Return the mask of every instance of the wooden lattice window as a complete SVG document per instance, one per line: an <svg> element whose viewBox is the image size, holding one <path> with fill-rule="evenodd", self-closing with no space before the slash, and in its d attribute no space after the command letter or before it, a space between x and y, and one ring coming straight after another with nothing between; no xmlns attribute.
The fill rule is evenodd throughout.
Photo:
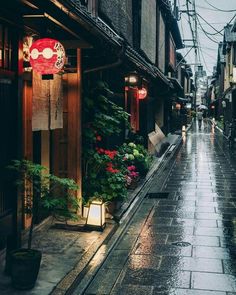
<svg viewBox="0 0 236 295"><path fill-rule="evenodd" d="M12 70L12 44L13 34L11 29L3 24L0 24L0 68L7 70Z"/></svg>

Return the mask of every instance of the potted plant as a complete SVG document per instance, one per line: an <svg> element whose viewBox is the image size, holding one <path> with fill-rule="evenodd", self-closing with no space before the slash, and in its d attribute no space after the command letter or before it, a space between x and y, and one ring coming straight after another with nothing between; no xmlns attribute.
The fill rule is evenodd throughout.
<svg viewBox="0 0 236 295"><path fill-rule="evenodd" d="M45 167L27 160L13 160L11 164L7 168L15 172L16 174L16 184L22 194L25 192L25 186L31 186L33 191L31 198L31 203L26 205L25 211L31 214L31 223L28 235L28 243L27 248L16 249L10 253L9 262L10 260L10 273L13 286L18 289L30 289L34 287L39 271L42 254L39 250L33 249L31 248L32 242L33 232L36 215L36 210L43 208L49 211L53 216L57 215L64 216L65 220L69 219L76 218L76 212L78 208L78 203L74 194L78 188L78 186L74 180L66 178L60 178L52 174L48 173L48 169Z"/></svg>
<svg viewBox="0 0 236 295"><path fill-rule="evenodd" d="M83 105L83 125L84 127L82 144L83 154L82 160L83 176L83 200L85 204L89 204L91 200L98 199L103 201L107 206L115 201L125 198L127 192L126 181L127 168L123 164L123 160L114 148L115 146L112 142L111 137L120 134L125 126L130 126L128 121L129 115L122 108L111 101L112 92L109 89L107 84L101 81L96 84L94 88L89 89L89 92L85 95ZM107 141L110 138L110 145Z"/></svg>

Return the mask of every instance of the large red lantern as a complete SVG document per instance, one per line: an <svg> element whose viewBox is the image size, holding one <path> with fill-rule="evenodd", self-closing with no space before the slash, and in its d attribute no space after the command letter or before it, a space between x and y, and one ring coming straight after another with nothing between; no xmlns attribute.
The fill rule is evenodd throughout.
<svg viewBox="0 0 236 295"><path fill-rule="evenodd" d="M147 94L147 89L143 87L143 88L137 90L137 98L140 100L142 100L146 98Z"/></svg>
<svg viewBox="0 0 236 295"><path fill-rule="evenodd" d="M33 69L34 70L39 73L43 75L48 75L57 73L63 68L65 61L65 50L62 44L58 41L53 39L48 38L44 38L38 40L34 42L30 48L30 63Z"/></svg>

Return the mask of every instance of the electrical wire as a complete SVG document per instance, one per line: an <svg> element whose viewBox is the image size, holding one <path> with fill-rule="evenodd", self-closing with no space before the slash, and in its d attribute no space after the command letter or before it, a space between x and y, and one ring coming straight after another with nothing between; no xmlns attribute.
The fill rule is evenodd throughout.
<svg viewBox="0 0 236 295"><path fill-rule="evenodd" d="M213 11L217 11L217 10L212 8L208 8L204 6L196 5L197 8L200 8L206 10Z"/></svg>
<svg viewBox="0 0 236 295"><path fill-rule="evenodd" d="M207 51L202 48L205 48L201 46L201 49L204 53L205 54L212 59L216 60L216 57L211 55L208 53L207 52Z"/></svg>
<svg viewBox="0 0 236 295"><path fill-rule="evenodd" d="M213 37L209 37L209 36L202 26L201 27L201 23L200 23L198 18L197 17L198 23L202 31L208 39L217 44L220 43L218 41L213 39Z"/></svg>
<svg viewBox="0 0 236 295"><path fill-rule="evenodd" d="M210 3L209 4L208 0L204 0L207 4L218 11L225 12L235 12L236 10L236 9L228 10L221 9L216 7Z"/></svg>
<svg viewBox="0 0 236 295"><path fill-rule="evenodd" d="M217 30L208 22L198 13L197 14L198 18L199 17L207 24L213 29L216 31L216 34L221 34L222 36L224 35L220 32L224 31L224 28L219 31ZM209 33L210 35L214 35L215 34Z"/></svg>
<svg viewBox="0 0 236 295"><path fill-rule="evenodd" d="M187 12L188 18L188 20L192 36L193 40L194 47L196 48L196 43L195 36L192 25L189 12L190 8L189 10L189 1L191 4L190 0L186 0L186 5L188 13Z"/></svg>

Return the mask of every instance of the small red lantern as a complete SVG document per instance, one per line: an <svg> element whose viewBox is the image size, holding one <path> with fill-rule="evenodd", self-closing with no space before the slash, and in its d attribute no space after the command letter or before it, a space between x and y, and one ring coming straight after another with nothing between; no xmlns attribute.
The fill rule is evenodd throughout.
<svg viewBox="0 0 236 295"><path fill-rule="evenodd" d="M30 48L30 63L33 69L34 70L39 73L43 75L53 74L57 73L63 68L65 61L65 50L62 44L58 41L53 39L48 38L44 38L38 40L34 42Z"/></svg>
<svg viewBox="0 0 236 295"><path fill-rule="evenodd" d="M147 89L143 87L143 88L137 90L137 96L139 100L142 100L146 98L147 94Z"/></svg>

